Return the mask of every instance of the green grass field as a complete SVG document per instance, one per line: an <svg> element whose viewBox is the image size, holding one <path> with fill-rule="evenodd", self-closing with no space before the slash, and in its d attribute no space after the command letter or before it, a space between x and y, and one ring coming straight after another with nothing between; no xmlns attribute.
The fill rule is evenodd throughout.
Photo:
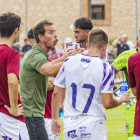
<svg viewBox="0 0 140 140"><path fill-rule="evenodd" d="M107 132L108 140L127 140L127 134L125 128L125 118L124 111L125 105L122 105L113 109L105 110L106 114L106 124ZM59 140L63 140L63 132L62 132L59 138Z"/></svg>

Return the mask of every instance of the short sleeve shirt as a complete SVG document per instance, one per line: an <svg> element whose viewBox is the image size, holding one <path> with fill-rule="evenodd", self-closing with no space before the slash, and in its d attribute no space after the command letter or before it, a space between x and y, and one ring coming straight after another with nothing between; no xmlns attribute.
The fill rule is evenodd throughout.
<svg viewBox="0 0 140 140"><path fill-rule="evenodd" d="M24 47L23 45L22 52L26 52L32 48L31 45L25 45Z"/></svg>
<svg viewBox="0 0 140 140"><path fill-rule="evenodd" d="M121 53L125 51L130 50L128 45L126 44L125 43L122 47L121 44L117 44L117 56L121 54Z"/></svg>
<svg viewBox="0 0 140 140"><path fill-rule="evenodd" d="M54 85L59 87L61 88L65 88L65 93L66 99L65 97L64 116L63 120L64 122L64 129L66 129L69 127L77 128L80 123L80 126L85 124L83 120L83 119L72 120L70 116L81 116L79 115L84 114L88 117L90 117L90 119L86 119L86 124L96 120L105 119L105 114L102 103L102 94L110 93L111 94L113 93L114 81L114 69L108 64L103 61L98 57L94 56L94 57L82 54L78 54L80 55L71 56L65 60L56 78L55 77Z"/></svg>
<svg viewBox="0 0 140 140"><path fill-rule="evenodd" d="M20 57L19 52L18 52L14 49L11 48L5 44L1 44L3 45L0 45L0 112L1 112L7 115L16 119L24 122L25 120L24 116L16 117L13 116L9 113L7 109L5 109L4 105L6 105L10 107L9 95L8 86L8 80L7 76L12 73L16 75L19 80L19 71ZM18 94L18 104L21 104L21 101L19 93Z"/></svg>
<svg viewBox="0 0 140 140"><path fill-rule="evenodd" d="M134 134L140 136L140 128L139 130L140 124L140 52L139 52L131 56L130 57L128 63L129 79L129 86L132 88L136 86L137 88L136 93L136 97L137 101L136 106L135 118L134 123Z"/></svg>
<svg viewBox="0 0 140 140"><path fill-rule="evenodd" d="M46 101L47 91L48 77L43 75L40 73L40 69L44 64L48 63L48 59L49 55L39 46L36 44L34 44L33 48L27 52L23 58L20 69L20 89L22 104L24 111L25 116L28 117L44 117L45 105Z"/></svg>
<svg viewBox="0 0 140 140"><path fill-rule="evenodd" d="M118 71L123 71L124 78L127 82L128 86L129 85L128 74L128 60L131 55L135 54L138 50L139 49L131 49L133 50L126 51L122 53L114 60L113 64L112 64L114 68ZM131 88L130 90L129 88L130 94L132 94Z"/></svg>

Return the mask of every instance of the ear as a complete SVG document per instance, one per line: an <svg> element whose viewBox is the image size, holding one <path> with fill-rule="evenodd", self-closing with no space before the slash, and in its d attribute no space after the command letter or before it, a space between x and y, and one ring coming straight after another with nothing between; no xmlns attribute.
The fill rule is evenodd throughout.
<svg viewBox="0 0 140 140"><path fill-rule="evenodd" d="M14 34L18 34L19 30L17 27L14 32Z"/></svg>
<svg viewBox="0 0 140 140"><path fill-rule="evenodd" d="M40 41L43 41L44 39L44 37L40 34L39 33L38 37Z"/></svg>
<svg viewBox="0 0 140 140"><path fill-rule="evenodd" d="M91 31L87 30L86 31L86 36L89 36L89 32Z"/></svg>
<svg viewBox="0 0 140 140"><path fill-rule="evenodd" d="M108 46L108 44L107 44L105 45L104 46L105 51L106 50Z"/></svg>
<svg viewBox="0 0 140 140"><path fill-rule="evenodd" d="M88 43L86 43L86 46L89 50L89 46Z"/></svg>

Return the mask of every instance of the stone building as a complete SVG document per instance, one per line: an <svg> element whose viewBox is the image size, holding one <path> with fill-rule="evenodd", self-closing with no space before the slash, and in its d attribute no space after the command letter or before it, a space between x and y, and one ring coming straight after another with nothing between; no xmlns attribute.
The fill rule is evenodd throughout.
<svg viewBox="0 0 140 140"><path fill-rule="evenodd" d="M26 36L26 32L32 27L39 21L46 18L49 19L54 22L54 24L56 28L59 41L57 46L60 48L62 43L66 37L70 37L75 41L73 36L73 32L70 28L70 26L74 21L76 19L80 17L80 16L84 16L92 19L94 27L94 28L99 27L104 28L108 33L110 38L115 38L125 33L134 44L136 44L136 14L135 1L133 0L0 0L0 14L4 13L5 12L13 12L21 16L22 21L21 30L19 37L19 41L23 46L23 40ZM140 29L140 19L138 14L138 29ZM138 1L138 5L140 5L140 0L136 0ZM139 11L138 9L138 13L139 15Z"/></svg>

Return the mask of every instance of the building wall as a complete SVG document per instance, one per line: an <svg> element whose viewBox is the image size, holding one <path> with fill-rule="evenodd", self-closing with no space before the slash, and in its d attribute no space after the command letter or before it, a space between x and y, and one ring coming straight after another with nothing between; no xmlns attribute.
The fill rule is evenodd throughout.
<svg viewBox="0 0 140 140"><path fill-rule="evenodd" d="M78 0L26 0L28 1L27 6L28 4L27 13L27 30L28 30L32 27L38 22L44 19L50 19L54 23L58 37L59 41L57 46L60 48L62 43L66 37L71 37L73 40L74 42L73 32L70 28L70 26L74 21L75 19L79 18L80 14L80 1ZM21 16L22 22L20 36L20 42L23 46L23 41L26 36L25 21L25 0L0 0L0 14L4 13L5 12L13 12Z"/></svg>
<svg viewBox="0 0 140 140"><path fill-rule="evenodd" d="M39 21L46 18L49 19L54 22L56 29L59 41L57 46L60 48L62 43L66 37L70 37L74 40L73 33L70 29L70 25L80 16L80 0L27 0L28 2L27 15L27 24L28 22L27 30L28 30L32 27ZM107 30L110 38L116 38L124 33L128 35L129 39L130 40L134 42L135 45L136 41L136 27L135 6L135 1L129 0L105 0L107 1L111 1L111 24L102 26L99 23L100 27L96 24L95 26L93 21L94 28L98 27L105 28L103 29ZM20 37L20 42L23 46L23 40L26 36L25 21L25 0L0 0L0 14L4 13L5 12L13 12L21 16L22 21ZM83 2L84 9L82 13L82 16L88 15L88 7L85 5L88 5L88 0L82 0ZM138 29L140 29L140 10L138 10ZM138 9L140 4L140 0L136 0L138 1Z"/></svg>
<svg viewBox="0 0 140 140"><path fill-rule="evenodd" d="M116 38L122 35L123 34L127 34L128 36L128 40L132 41L135 45L136 43L136 15L135 17L136 12L135 5L135 1L130 0L106 0L106 5L108 5L108 7L111 3L111 24L105 26L100 19L97 23L95 20L93 22L94 28L101 27L99 28L104 28L108 33L110 38ZM139 7L140 3L140 0L136 0L138 1L138 31L140 28L140 11ZM85 9L85 3L88 3L89 0L83 0L83 9ZM82 10L82 15L87 15L88 18L87 11L83 10ZM107 10L108 9L104 10L107 11ZM110 3L108 2L110 1Z"/></svg>

